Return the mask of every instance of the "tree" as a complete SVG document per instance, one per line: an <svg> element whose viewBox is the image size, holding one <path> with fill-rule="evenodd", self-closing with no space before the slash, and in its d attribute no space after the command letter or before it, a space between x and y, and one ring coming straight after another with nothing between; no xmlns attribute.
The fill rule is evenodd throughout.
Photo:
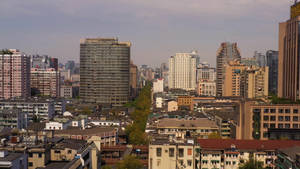
<svg viewBox="0 0 300 169"><path fill-rule="evenodd" d="M135 156L129 155L130 156L126 156L122 161L118 162L117 167L117 169L139 169L143 168L143 165L142 164Z"/></svg>
<svg viewBox="0 0 300 169"><path fill-rule="evenodd" d="M251 158L250 160L240 166L239 169L264 169L263 164L263 162L259 161L257 161Z"/></svg>
<svg viewBox="0 0 300 169"><path fill-rule="evenodd" d="M208 135L208 139L221 139L221 135L218 133L216 132L212 132L214 133L211 133Z"/></svg>

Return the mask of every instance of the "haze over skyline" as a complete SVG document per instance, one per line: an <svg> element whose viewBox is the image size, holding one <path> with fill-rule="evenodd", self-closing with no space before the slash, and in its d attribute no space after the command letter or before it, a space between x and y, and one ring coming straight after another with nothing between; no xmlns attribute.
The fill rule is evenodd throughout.
<svg viewBox="0 0 300 169"><path fill-rule="evenodd" d="M79 42L81 38L106 37L118 37L120 41L132 41L132 59L137 65L145 64L158 66L161 62L167 62L168 57L178 52L189 52L193 50L198 51L202 61L206 61L215 66L216 52L221 42L228 41L238 43L242 57L252 57L255 51L264 52L269 49L278 50L278 23L288 19L289 7L293 1L273 0L217 0L213 1L199 0L153 0L149 1L133 0L116 0L112 1L86 0L54 0L50 1L30 0L25 1L13 0L1 0L0 15L1 28L0 35L1 39L0 44L1 48L17 48L28 54L46 54L57 58L64 63L68 60L79 60Z"/></svg>

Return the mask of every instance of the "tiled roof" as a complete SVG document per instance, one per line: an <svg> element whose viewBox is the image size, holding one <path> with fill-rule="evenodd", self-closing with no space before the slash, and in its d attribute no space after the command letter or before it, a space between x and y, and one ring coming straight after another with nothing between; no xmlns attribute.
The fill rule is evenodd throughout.
<svg viewBox="0 0 300 169"><path fill-rule="evenodd" d="M182 119L178 119L167 118L159 120L159 122L157 126L159 128L167 128L171 127L180 128L185 128L189 127L193 128L202 127L212 127L217 128L217 126L215 122L207 119L205 118L200 118L193 120L195 119L190 120Z"/></svg>
<svg viewBox="0 0 300 169"><path fill-rule="evenodd" d="M203 149L220 150L231 149L233 145L234 145L236 149L243 150L274 150L296 146L300 146L300 141L284 140L243 140L223 139L199 139L198 142L199 143L201 148Z"/></svg>

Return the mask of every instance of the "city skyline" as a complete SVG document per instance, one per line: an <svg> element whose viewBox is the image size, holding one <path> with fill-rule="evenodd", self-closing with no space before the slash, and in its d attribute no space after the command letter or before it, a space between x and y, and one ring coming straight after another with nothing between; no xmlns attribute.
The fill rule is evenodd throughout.
<svg viewBox="0 0 300 169"><path fill-rule="evenodd" d="M190 0L186 2L165 0L161 1L156 0L149 2L117 0L112 2L88 1L61 1L41 2L32 0L24 2L14 0L10 1L5 1L1 3L0 21L5 23L0 34L3 39L0 43L1 48L17 48L29 54L46 54L53 57L57 57L63 63L69 60L79 61L79 42L81 38L104 37L118 37L120 41L132 41L132 58L135 64L139 65L146 64L157 67L161 62L167 62L167 59L175 53L184 52L198 51L202 61L206 61L215 66L216 52L220 43L225 41L238 42L243 57L252 57L255 50L264 53L269 49L278 50L278 22L288 19L289 6L293 1L279 1L263 0L255 1L245 0L237 2L233 0L227 1L216 0L211 2ZM167 5L172 2L172 6Z"/></svg>

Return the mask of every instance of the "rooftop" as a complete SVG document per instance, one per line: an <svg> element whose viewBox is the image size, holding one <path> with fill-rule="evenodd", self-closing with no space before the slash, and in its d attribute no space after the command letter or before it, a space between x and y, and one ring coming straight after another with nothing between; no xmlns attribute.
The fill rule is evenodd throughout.
<svg viewBox="0 0 300 169"><path fill-rule="evenodd" d="M296 147L291 147L280 149L278 150L288 156L292 159L295 160L298 153L299 155L300 151L300 146L294 146Z"/></svg>
<svg viewBox="0 0 300 169"><path fill-rule="evenodd" d="M198 142L203 149L211 149L218 150L231 149L233 145L234 145L236 149L245 150L275 150L283 148L287 148L296 146L300 146L300 141L284 140L242 140L224 139L199 139Z"/></svg>
<svg viewBox="0 0 300 169"><path fill-rule="evenodd" d="M55 144L54 149L56 148L57 149L62 149L67 148L75 150L78 150L85 146L87 142L84 140L67 139L65 139Z"/></svg>
<svg viewBox="0 0 300 169"><path fill-rule="evenodd" d="M176 119L166 118L159 120L159 121L157 125L158 128L167 128L171 127L178 128L187 128L189 127L194 128L209 127L216 128L218 127L215 122L205 118L201 118L188 120L184 119Z"/></svg>
<svg viewBox="0 0 300 169"><path fill-rule="evenodd" d="M21 153L8 153L8 155L4 157L0 157L0 162L2 162L7 161L5 162L9 161L10 161L10 162L15 160L22 156L23 155L25 154Z"/></svg>
<svg viewBox="0 0 300 169"><path fill-rule="evenodd" d="M52 162L48 164L47 163L46 167L39 167L36 169L55 169L62 168L68 164L70 162Z"/></svg>
<svg viewBox="0 0 300 169"><path fill-rule="evenodd" d="M90 135L97 134L105 132L111 132L115 130L115 128L113 127L96 127L84 129L81 129L77 127L71 127L69 128L64 130L60 130L54 131L55 135L65 134L76 135Z"/></svg>

